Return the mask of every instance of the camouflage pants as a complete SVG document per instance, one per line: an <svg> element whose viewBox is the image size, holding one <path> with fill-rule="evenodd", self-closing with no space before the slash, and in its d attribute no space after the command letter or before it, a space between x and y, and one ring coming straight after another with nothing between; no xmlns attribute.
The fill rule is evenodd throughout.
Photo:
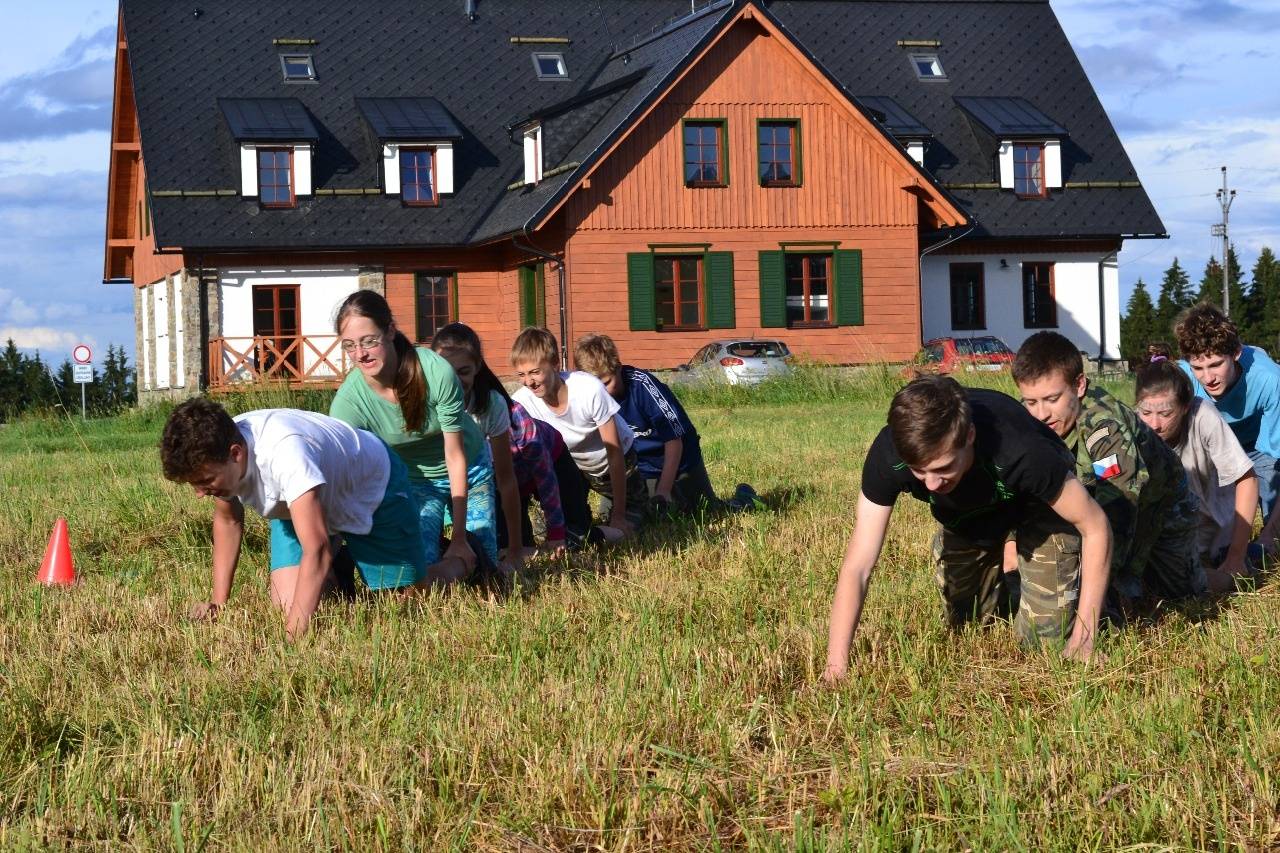
<svg viewBox="0 0 1280 853"><path fill-rule="evenodd" d="M626 518L634 527L639 528L642 524L648 511L649 495L645 481L637 466L637 456L634 447L624 455L624 467L626 490ZM583 475L589 489L601 496L601 512L607 521L612 509L612 485L608 471L599 475Z"/></svg>
<svg viewBox="0 0 1280 853"><path fill-rule="evenodd" d="M1198 532L1199 516L1197 498L1184 487L1170 502L1140 509L1135 529L1135 537L1124 565L1113 569L1110 584L1111 591L1118 595L1122 607L1138 599L1159 600L1174 600L1203 595L1207 589L1205 570L1199 558Z"/></svg>
<svg viewBox="0 0 1280 853"><path fill-rule="evenodd" d="M1025 644L1036 645L1043 641L1060 642L1070 634L1079 596L1081 540L1076 530L1046 508L1023 521L1015 530L1020 584L1012 584L1003 571L1003 543L983 546L940 527L933 541L935 579L942 595L949 625L956 629L971 621L983 624L1014 614L1014 630Z"/></svg>

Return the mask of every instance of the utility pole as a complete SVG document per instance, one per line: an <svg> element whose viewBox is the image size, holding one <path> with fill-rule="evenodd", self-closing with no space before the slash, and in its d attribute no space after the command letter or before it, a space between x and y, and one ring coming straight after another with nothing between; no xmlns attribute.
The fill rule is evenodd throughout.
<svg viewBox="0 0 1280 853"><path fill-rule="evenodd" d="M1213 236L1220 236L1223 242L1222 255L1223 301L1223 312L1229 319L1230 315L1229 275L1229 251L1230 247L1228 231L1229 211L1236 194L1235 190L1228 190L1227 177L1227 166L1221 166L1222 188L1217 191L1216 195L1222 211L1222 223L1212 226L1211 232Z"/></svg>

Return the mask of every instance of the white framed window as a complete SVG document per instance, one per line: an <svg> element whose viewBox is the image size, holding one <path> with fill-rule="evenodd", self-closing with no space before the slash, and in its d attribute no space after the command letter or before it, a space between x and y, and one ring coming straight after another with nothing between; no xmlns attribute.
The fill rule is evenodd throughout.
<svg viewBox="0 0 1280 853"><path fill-rule="evenodd" d="M523 138L524 160L524 184L529 185L538 183L543 178L542 139L541 125L534 125L524 131Z"/></svg>
<svg viewBox="0 0 1280 853"><path fill-rule="evenodd" d="M936 53L910 53L909 58L912 67L918 78L923 81L947 81L947 76Z"/></svg>
<svg viewBox="0 0 1280 853"><path fill-rule="evenodd" d="M281 54L280 58L283 77L286 82L309 82L317 80L314 65L311 54Z"/></svg>
<svg viewBox="0 0 1280 853"><path fill-rule="evenodd" d="M294 196L309 196L313 194L312 179L312 146L308 143L243 143L240 147L241 185L241 195L247 198L259 197L260 164L259 149L288 150L292 152L291 178Z"/></svg>
<svg viewBox="0 0 1280 853"><path fill-rule="evenodd" d="M432 151L431 166L433 171L434 191L438 196L454 194L454 167L453 144L448 141L416 142L410 143L387 142L382 147L384 193L388 195L401 195L406 179L406 158L401 156L402 149L406 151ZM420 172L407 175L409 183L420 182ZM422 203L420 191L406 203Z"/></svg>
<svg viewBox="0 0 1280 853"><path fill-rule="evenodd" d="M1037 140L1001 140L998 153L999 179L1002 189L1013 190L1024 198L1041 198L1047 195L1047 191L1063 187L1061 140L1057 139ZM1038 163L1028 166L1030 158L1027 152L1032 148L1039 152ZM1036 191L1028 191L1033 185Z"/></svg>
<svg viewBox="0 0 1280 853"><path fill-rule="evenodd" d="M532 58L537 77L544 80L561 80L568 79L567 67L563 55L559 53L548 53L534 52Z"/></svg>

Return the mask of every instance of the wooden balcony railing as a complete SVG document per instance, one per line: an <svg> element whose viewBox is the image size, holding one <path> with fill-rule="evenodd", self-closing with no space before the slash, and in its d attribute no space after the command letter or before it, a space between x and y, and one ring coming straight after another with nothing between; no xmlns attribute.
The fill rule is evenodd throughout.
<svg viewBox="0 0 1280 853"><path fill-rule="evenodd" d="M335 387L341 382L351 364L341 349L337 335L306 336L290 336L217 337L209 341L209 390L228 390L254 384L305 385L311 387Z"/></svg>

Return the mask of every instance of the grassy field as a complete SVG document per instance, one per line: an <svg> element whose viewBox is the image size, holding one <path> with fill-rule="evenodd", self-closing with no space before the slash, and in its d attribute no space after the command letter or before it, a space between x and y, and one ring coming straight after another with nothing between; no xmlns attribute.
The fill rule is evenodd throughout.
<svg viewBox="0 0 1280 853"><path fill-rule="evenodd" d="M183 618L190 603L207 597L210 506L160 478L155 447L165 411L152 409L102 421L31 420L0 430L0 849L315 850L975 849L1280 849L1280 596L1275 585L1102 640L1105 659L1086 668L1019 650L1008 629L948 635L926 557L932 524L924 504L900 501L857 642L852 679L835 690L820 686L830 594L851 521L863 453L884 419L888 382L807 378L752 399L731 391L687 393L715 483L725 493L739 480L752 481L770 508L760 513L661 527L592 561L536 567L522 595L500 604L465 593L411 603L377 599L326 607L303 643L290 647L266 594L266 524L253 519L232 604L218 624L189 624ZM52 523L66 515L82 583L71 590L44 590L32 583Z"/></svg>

